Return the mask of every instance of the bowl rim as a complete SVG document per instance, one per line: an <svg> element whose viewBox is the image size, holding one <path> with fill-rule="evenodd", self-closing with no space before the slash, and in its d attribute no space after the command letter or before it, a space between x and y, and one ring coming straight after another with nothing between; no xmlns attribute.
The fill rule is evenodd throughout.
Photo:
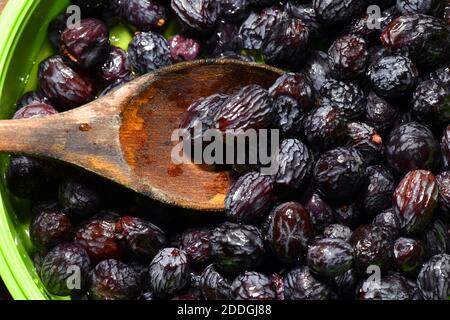
<svg viewBox="0 0 450 320"><path fill-rule="evenodd" d="M0 197L0 275L11 295L14 299L21 300L29 299L36 300L46 300L47 298L38 286L28 269L23 260L23 256L17 248L16 244L17 240L11 231L13 227L12 222L8 216L2 194ZM31 14L39 3L39 1L27 0L15 0L8 2L0 15L0 29L2 32L0 35L0 93L3 89L6 75L6 72L2 72L9 64L12 58L12 52L17 44L21 34Z"/></svg>

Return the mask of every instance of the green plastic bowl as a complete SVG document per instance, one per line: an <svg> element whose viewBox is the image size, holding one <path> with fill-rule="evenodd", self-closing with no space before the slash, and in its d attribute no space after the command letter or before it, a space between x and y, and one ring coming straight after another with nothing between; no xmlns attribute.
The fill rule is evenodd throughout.
<svg viewBox="0 0 450 320"><path fill-rule="evenodd" d="M4 9L0 17L0 119L9 119L15 110L15 104L22 94L28 91L37 89L37 74L39 62L53 54L53 49L47 38L47 29L49 24L55 17L63 12L69 3L69 0L10 0ZM33 247L29 239L30 208L28 203L15 198L9 193L5 186L4 173L9 160L8 155L0 155L0 168L2 175L0 182L0 275L14 299L30 299L35 300L66 299L61 297L56 297L47 293L36 272L33 263ZM114 45L126 48L132 36L131 30L125 26L120 25L111 29L111 40Z"/></svg>

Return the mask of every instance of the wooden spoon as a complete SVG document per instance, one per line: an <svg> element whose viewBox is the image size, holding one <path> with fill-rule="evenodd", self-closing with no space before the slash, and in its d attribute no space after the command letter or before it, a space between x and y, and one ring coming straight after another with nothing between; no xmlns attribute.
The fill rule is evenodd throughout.
<svg viewBox="0 0 450 320"><path fill-rule="evenodd" d="M284 72L266 65L230 60L201 60L192 62L177 64L140 77L111 92L105 96L77 109L43 118L20 120L0 120L0 151L24 154L55 159L76 165L120 184L137 192L166 203L190 209L210 211L219 211L224 209L224 199L232 181L228 172L216 172L205 170L193 164L175 165L171 159L171 152L175 144L171 139L173 130L178 128L180 117L190 104L199 98L218 93L230 93L245 85L258 84L267 88Z"/></svg>

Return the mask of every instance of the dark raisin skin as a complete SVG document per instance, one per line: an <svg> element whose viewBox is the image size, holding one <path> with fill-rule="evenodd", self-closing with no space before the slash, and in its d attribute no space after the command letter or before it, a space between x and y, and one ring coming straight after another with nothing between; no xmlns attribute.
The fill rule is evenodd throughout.
<svg viewBox="0 0 450 320"><path fill-rule="evenodd" d="M253 226L247 225L240 225L233 223L226 222L218 226L212 231L210 239L210 249L214 264L219 270L229 274L236 274L245 270L251 270L257 267L262 263L262 259L265 253L263 238L259 229Z"/></svg>
<svg viewBox="0 0 450 320"><path fill-rule="evenodd" d="M363 1L353 0L344 0L340 1L328 0L314 0L313 5L319 19L323 24L328 25L339 25L344 24L350 21L355 18L363 11L365 7L365 3Z"/></svg>
<svg viewBox="0 0 450 320"><path fill-rule="evenodd" d="M210 260L210 236L211 230L207 229L201 229L197 230L187 230L182 234L181 239L181 248L187 255L192 264L201 266Z"/></svg>
<svg viewBox="0 0 450 320"><path fill-rule="evenodd" d="M346 226L339 224L330 224L323 230L323 234L324 238L329 239L338 239L342 240L347 241L349 240L352 234L352 232L350 228Z"/></svg>
<svg viewBox="0 0 450 320"><path fill-rule="evenodd" d="M445 167L450 169L450 125L448 125L444 131L441 142L441 149L442 153L443 163Z"/></svg>
<svg viewBox="0 0 450 320"><path fill-rule="evenodd" d="M330 288L326 284L321 282L314 277L311 271L308 267L304 266L293 269L287 273L284 279L284 293L286 300L327 300L330 295Z"/></svg>
<svg viewBox="0 0 450 320"><path fill-rule="evenodd" d="M216 23L221 13L221 9L220 2L212 0L171 0L171 6L174 12L184 27L191 31L199 33L205 33L212 29Z"/></svg>
<svg viewBox="0 0 450 320"><path fill-rule="evenodd" d="M439 208L440 214L443 219L446 222L450 223L450 171L445 171L436 176L436 180L438 185L439 195Z"/></svg>
<svg viewBox="0 0 450 320"><path fill-rule="evenodd" d="M331 72L328 62L328 58L327 53L320 51L312 51L306 61L302 70L305 74L310 80L316 92L320 92L321 89L325 83L332 79Z"/></svg>
<svg viewBox="0 0 450 320"><path fill-rule="evenodd" d="M368 59L367 45L364 39L351 35L350 36L346 36L336 39L329 49L328 54L328 60L332 74L335 78L343 80L349 80L354 79L365 72Z"/></svg>
<svg viewBox="0 0 450 320"><path fill-rule="evenodd" d="M447 0L397 0L397 10L403 15L407 14L420 13L435 16L441 14Z"/></svg>
<svg viewBox="0 0 450 320"><path fill-rule="evenodd" d="M86 217L94 213L100 204L100 200L99 196L95 190L87 184L83 182L79 181L75 179L68 179L61 183L59 190L59 201L62 206L67 212L67 213L75 218L79 218Z"/></svg>
<svg viewBox="0 0 450 320"><path fill-rule="evenodd" d="M141 290L136 272L128 265L120 261L112 259L102 261L94 267L90 275L88 289L88 298L91 300L134 300L138 298Z"/></svg>
<svg viewBox="0 0 450 320"><path fill-rule="evenodd" d="M315 96L314 89L310 81L304 74L300 73L286 73L277 79L269 90L272 97L277 98L281 96L288 96L295 99L301 109L305 113L311 110L315 105Z"/></svg>
<svg viewBox="0 0 450 320"><path fill-rule="evenodd" d="M435 125L440 126L448 124L450 121L450 82L447 83L435 80L427 80L420 83L413 94L412 103L412 109L415 116L422 122L430 124L431 126Z"/></svg>
<svg viewBox="0 0 450 320"><path fill-rule="evenodd" d="M284 139L281 144L278 155L278 169L275 178L275 183L280 186L288 187L298 189L307 185L312 170L313 162L313 156L307 146L297 139Z"/></svg>
<svg viewBox="0 0 450 320"><path fill-rule="evenodd" d="M446 254L441 254L433 257L427 262L423 266L419 274L417 281L421 294L425 300L448 300L450 296L450 255Z"/></svg>
<svg viewBox="0 0 450 320"><path fill-rule="evenodd" d="M434 209L436 208L438 199L438 188L435 176L431 172L423 170L416 170L408 173L399 184L396 189L393 198L393 206L401 224L401 230L404 235L413 235L421 233L428 225L433 215Z"/></svg>
<svg viewBox="0 0 450 320"><path fill-rule="evenodd" d="M395 173L401 176L412 170L419 169L431 170L435 168L436 164L439 159L439 145L429 128L416 122L411 122L400 126L392 131L386 145L386 157L390 167L394 170Z"/></svg>
<svg viewBox="0 0 450 320"><path fill-rule="evenodd" d="M355 228L360 224L363 219L361 210L360 209L357 205L356 203L344 203L334 208L335 215L338 222L351 228Z"/></svg>
<svg viewBox="0 0 450 320"><path fill-rule="evenodd" d="M247 271L237 277L233 282L231 286L231 296L233 300L275 300L277 297L276 289L270 278L258 272L253 272Z"/></svg>
<svg viewBox="0 0 450 320"><path fill-rule="evenodd" d="M326 106L320 107L312 111L305 116L303 123L304 134L309 145L316 150L321 150L336 146L345 140L347 136L346 126L347 124L347 119L337 107L331 106Z"/></svg>
<svg viewBox="0 0 450 320"><path fill-rule="evenodd" d="M338 148L329 151L323 154L316 163L314 170L313 176L315 184L324 196L328 199L339 202L349 199L358 192L365 179L365 171L366 167L362 158L358 151L352 148Z"/></svg>
<svg viewBox="0 0 450 320"><path fill-rule="evenodd" d="M360 122L352 122L347 125L347 131L350 138L349 145L356 149L362 156L367 164L372 164L376 162L380 159L383 153L383 140L379 133L372 127L364 123Z"/></svg>
<svg viewBox="0 0 450 320"><path fill-rule="evenodd" d="M396 120L398 116L399 112L398 108L389 102L380 97L373 92L370 92L367 98L366 110L365 117L365 122L376 130L381 134L385 134L393 127Z"/></svg>
<svg viewBox="0 0 450 320"><path fill-rule="evenodd" d="M116 259L120 260L124 256L124 251L119 241L116 237L115 231L115 222L110 220L97 219L82 226L77 230L74 241L84 248L93 262L97 262L108 259Z"/></svg>
<svg viewBox="0 0 450 320"><path fill-rule="evenodd" d="M263 40L262 46L262 50L265 61L268 64L280 67L290 67L294 69L298 69L306 57L307 48L309 43L309 31L300 19L294 18L285 18L273 28L267 38Z"/></svg>
<svg viewBox="0 0 450 320"><path fill-rule="evenodd" d="M215 269L214 265L211 264L202 272L200 284L203 297L207 300L231 300L231 281L222 275Z"/></svg>
<svg viewBox="0 0 450 320"><path fill-rule="evenodd" d="M357 298L360 300L410 300L414 298L415 289L409 281L398 273L391 272L381 277L379 283L370 278L361 283L357 293Z"/></svg>
<svg viewBox="0 0 450 320"><path fill-rule="evenodd" d="M42 91L31 91L26 93L17 101L16 106L17 110L19 110L22 108L31 104L44 104L49 105L50 103L49 99L45 95Z"/></svg>
<svg viewBox="0 0 450 320"><path fill-rule="evenodd" d="M176 35L168 41L171 56L174 62L190 61L194 60L198 58L200 54L200 48L201 50L200 43L196 40L191 38L187 38L182 35Z"/></svg>
<svg viewBox="0 0 450 320"><path fill-rule="evenodd" d="M160 228L149 222L136 217L125 216L118 219L115 226L115 233L117 238L124 241L128 249L133 253L140 257L150 260L156 255L156 253L166 245L167 241L165 234Z"/></svg>
<svg viewBox="0 0 450 320"><path fill-rule="evenodd" d="M437 219L426 229L422 238L426 248L426 253L427 257L431 257L435 255L446 253L450 250L450 239L447 233L447 227L441 220Z"/></svg>
<svg viewBox="0 0 450 320"><path fill-rule="evenodd" d="M61 244L52 249L45 257L42 263L40 273L42 282L47 290L54 295L63 296L67 296L76 291L79 291L84 289L88 276L90 268L90 260L85 250L81 247L75 244L69 243ZM76 288L76 283L72 283L70 277L73 277L74 273L79 271L80 288ZM72 284L74 285L72 289Z"/></svg>
<svg viewBox="0 0 450 320"><path fill-rule="evenodd" d="M130 61L135 71L139 74L144 74L169 65L172 64L172 60L168 44L165 38L161 35L150 31L151 32L142 32L134 36L128 47L128 53Z"/></svg>
<svg viewBox="0 0 450 320"><path fill-rule="evenodd" d="M95 96L95 89L94 85L90 79L73 69L64 61L62 57L57 55L49 58L41 63L39 69L39 83L42 90L55 106L64 109L66 109L80 106L93 100Z"/></svg>
<svg viewBox="0 0 450 320"><path fill-rule="evenodd" d="M338 295L340 299L349 300L355 300L355 293L358 285L360 281L359 274L352 269L349 269L344 273L332 279L332 287Z"/></svg>
<svg viewBox="0 0 450 320"><path fill-rule="evenodd" d="M353 246L355 254L354 266L357 271L361 273L366 273L367 268L372 265L376 265L383 269L388 267L388 264L392 256L392 252L393 244L389 234L386 230L381 227L372 225L360 225L353 233L349 242Z"/></svg>
<svg viewBox="0 0 450 320"><path fill-rule="evenodd" d="M216 28L206 42L206 47L208 51L214 56L218 56L222 53L229 51L236 51L238 48L238 26L225 20L221 20Z"/></svg>
<svg viewBox="0 0 450 320"><path fill-rule="evenodd" d="M408 57L400 55L391 55L382 57L369 67L368 74L372 86L376 93L387 98L397 98L409 94L416 86L418 79L418 71L416 67Z"/></svg>
<svg viewBox="0 0 450 320"><path fill-rule="evenodd" d="M164 297L178 292L185 287L189 280L190 276L190 266L189 259L186 254L186 253L181 250L174 248L167 248L162 250L155 256L150 265L149 270L151 288L156 297Z"/></svg>
<svg viewBox="0 0 450 320"><path fill-rule="evenodd" d="M383 46L391 50L403 53L410 57L418 66L427 68L439 65L447 59L450 46L450 31L442 20L437 18L421 14L407 14L399 17L390 23L386 29L382 32L381 41Z"/></svg>
<svg viewBox="0 0 450 320"><path fill-rule="evenodd" d="M334 213L333 209L326 203L318 193L313 193L305 203L304 207L309 214L312 223L316 232L320 233L329 225L335 222Z"/></svg>
<svg viewBox="0 0 450 320"><path fill-rule="evenodd" d="M306 252L307 248L308 242L314 235L314 230L308 213L301 204L293 202L287 202L276 207L271 215L269 222L269 228L267 234L267 240L274 254L282 261L286 263L291 263L296 262L302 259L302 255Z"/></svg>
<svg viewBox="0 0 450 320"><path fill-rule="evenodd" d="M304 111L295 99L289 96L280 96L274 99L273 105L274 113L274 118L273 125L280 130L281 135L288 137L294 137L299 135L301 131L302 127L302 122L305 115Z"/></svg>
<svg viewBox="0 0 450 320"><path fill-rule="evenodd" d="M282 11L276 8L267 8L258 13L253 11L248 17L242 24L240 28L238 33L239 41L239 46L245 49L254 50L260 50L262 46L262 42L272 33L274 26L278 24L283 18Z"/></svg>
<svg viewBox="0 0 450 320"><path fill-rule="evenodd" d="M105 61L110 50L109 32L107 27L101 20L89 18L90 19L83 19L80 21L78 26L70 27L64 30L61 36L61 41L62 45L61 49L61 53L76 64L83 68L89 69L100 65Z"/></svg>
<svg viewBox="0 0 450 320"><path fill-rule="evenodd" d="M365 98L364 93L355 83L347 83L340 81L330 80L322 87L319 98L321 106L335 106L349 119L355 119L361 116L365 110Z"/></svg>
<svg viewBox="0 0 450 320"><path fill-rule="evenodd" d="M450 3L447 3L447 4L444 9L444 16L443 14L444 21L448 24L446 25L450 25Z"/></svg>
<svg viewBox="0 0 450 320"><path fill-rule="evenodd" d="M112 46L109 54L105 62L102 64L98 75L100 79L109 84L119 80L127 77L131 75L131 65L128 59L128 54L122 49L118 47Z"/></svg>
<svg viewBox="0 0 450 320"><path fill-rule="evenodd" d="M309 30L311 37L315 38L319 36L321 29L321 25L318 20L316 12L312 6L312 4L298 4L291 2L286 2L284 9L284 11L290 15L303 21Z"/></svg>
<svg viewBox="0 0 450 320"><path fill-rule="evenodd" d="M313 272L321 276L328 277L334 277L344 273L352 267L354 254L352 246L344 240L338 239L323 239L314 243L309 247L307 255L307 264Z"/></svg>
<svg viewBox="0 0 450 320"><path fill-rule="evenodd" d="M49 249L59 244L70 240L73 236L73 225L68 215L61 210L57 209L46 209L36 216L34 218L30 226L30 238L34 246L42 250L45 249Z"/></svg>
<svg viewBox="0 0 450 320"><path fill-rule="evenodd" d="M227 217L230 221L245 223L259 221L269 210L274 201L275 196L272 178L256 172L251 172L239 178L232 186L225 199L225 209Z"/></svg>
<svg viewBox="0 0 450 320"><path fill-rule="evenodd" d="M406 275L410 275L414 276L419 272L425 258L425 248L422 242L418 240L407 238L400 238L395 241L394 246L394 254L393 258L396 269Z"/></svg>
<svg viewBox="0 0 450 320"><path fill-rule="evenodd" d="M57 16L54 20L53 19L49 25L48 30L48 38L55 49L59 50L61 46L61 35L63 32L67 27L68 17L69 19L70 15L66 13Z"/></svg>
<svg viewBox="0 0 450 320"><path fill-rule="evenodd" d="M360 206L366 217L370 217L371 219L385 210L391 207L392 203L392 199L395 189L395 180L392 174L384 167L380 165L367 167L366 171L368 179L368 184L363 188L359 202Z"/></svg>
<svg viewBox="0 0 450 320"><path fill-rule="evenodd" d="M41 104L35 103L37 104L30 104L21 108L14 114L13 119L28 119L32 118L41 117L57 114L58 112L55 108L47 104Z"/></svg>
<svg viewBox="0 0 450 320"><path fill-rule="evenodd" d="M168 13L165 7L161 4L154 0L128 0L123 2L120 6L120 16L135 26L138 30L143 31L148 31L157 29L163 27L166 23L168 19Z"/></svg>
<svg viewBox="0 0 450 320"><path fill-rule="evenodd" d="M214 118L224 103L224 102L228 100L229 96L220 94L216 94L214 95L200 99L191 104L187 110L183 115L180 121L180 129L187 130L191 135L193 140L199 139L208 129L212 129L214 125ZM196 133L195 128L200 128L200 125L202 130L198 131L202 134L200 135Z"/></svg>
<svg viewBox="0 0 450 320"><path fill-rule="evenodd" d="M373 221L373 225L376 225L385 228L391 232L394 238L397 237L400 232L401 226L400 221L394 209L390 207L390 209L385 210L376 216Z"/></svg>
<svg viewBox="0 0 450 320"><path fill-rule="evenodd" d="M250 85L243 88L224 103L219 111L213 119L216 124L215 128L224 133L229 129L240 129L244 130L253 129L259 129L267 127L272 121L273 117L273 111L272 100L269 95L268 91L257 85Z"/></svg>
<svg viewBox="0 0 450 320"><path fill-rule="evenodd" d="M221 3L221 7L222 13L225 17L227 20L234 21L238 22L239 21L243 18L248 15L248 10L251 3L250 1L246 0L222 0Z"/></svg>

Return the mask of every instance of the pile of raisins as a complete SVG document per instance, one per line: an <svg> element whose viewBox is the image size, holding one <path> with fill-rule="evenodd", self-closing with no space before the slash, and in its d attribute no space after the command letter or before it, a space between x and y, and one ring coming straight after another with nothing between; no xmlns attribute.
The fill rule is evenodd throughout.
<svg viewBox="0 0 450 320"><path fill-rule="evenodd" d="M33 216L29 232L34 248L35 268L49 294L77 299L139 299L143 300L286 299L449 299L450 293L450 6L446 0L284 0L71 0L83 10L81 23L68 27L68 14L59 15L49 26L49 38L57 53L39 64L39 90L26 93L18 102L14 119L42 117L78 107L141 75L175 63L202 58L234 59L267 63L289 71L268 88L250 85L228 95L221 92L192 103L181 121L182 128L191 129L201 123L205 128L225 132L231 129L278 129L281 137L276 173L263 175L260 164L235 164L231 169L236 178L225 200L225 214L211 215L188 211L158 203L75 168L47 160L18 155L12 156L6 175L7 188L14 197L30 200ZM109 31L119 22L136 31L126 51L111 44ZM369 5L379 5L381 17L366 14ZM173 37L165 39L169 23Z"/></svg>

